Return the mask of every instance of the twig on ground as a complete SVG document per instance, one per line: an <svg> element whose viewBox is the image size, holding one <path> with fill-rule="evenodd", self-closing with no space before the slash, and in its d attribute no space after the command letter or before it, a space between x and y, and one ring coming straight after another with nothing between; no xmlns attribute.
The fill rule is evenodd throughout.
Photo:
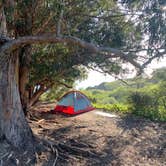
<svg viewBox="0 0 166 166"><path fill-rule="evenodd" d="M8 152L4 154L0 159L0 166L3 166L3 157L4 159L7 155L8 156L9 153Z"/></svg>
<svg viewBox="0 0 166 166"><path fill-rule="evenodd" d="M30 112L32 111L28 111L27 116L29 120L35 121L39 122L38 121L41 119L35 115Z"/></svg>
<svg viewBox="0 0 166 166"><path fill-rule="evenodd" d="M35 123L40 123L46 120L44 119L42 119L38 121Z"/></svg>
<svg viewBox="0 0 166 166"><path fill-rule="evenodd" d="M38 153L35 152L35 156L37 164L39 161L39 157Z"/></svg>
<svg viewBox="0 0 166 166"><path fill-rule="evenodd" d="M55 153L56 151L55 155L56 157L53 163L53 166L55 166L57 162L58 157L59 157L58 151L59 150L55 149Z"/></svg>
<svg viewBox="0 0 166 166"><path fill-rule="evenodd" d="M91 145L86 143L80 142L78 140L72 139L70 141L71 145L75 146L79 146L81 148L95 148L95 147Z"/></svg>

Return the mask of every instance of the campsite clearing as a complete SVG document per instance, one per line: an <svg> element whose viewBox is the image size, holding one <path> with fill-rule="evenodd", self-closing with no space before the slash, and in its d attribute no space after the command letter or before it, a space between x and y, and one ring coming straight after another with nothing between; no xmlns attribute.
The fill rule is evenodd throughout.
<svg viewBox="0 0 166 166"><path fill-rule="evenodd" d="M67 116L60 114L43 113L53 108L55 104L39 104L33 109L29 123L34 133L37 143L37 166L52 165L56 162L57 166L107 166L111 165L120 166L125 166L129 165L138 166L166 166L166 124L162 123L155 123L151 121L130 116L125 117L121 117L117 115L108 114L98 110L92 111L74 116ZM6 158L7 164L11 164L13 161L21 163L20 158L16 155L9 157L10 152L4 159L4 162ZM29 165L32 164L32 156L29 160ZM28 163L28 157L25 155L26 162ZM1 156L2 147L0 150L0 158ZM7 161L8 157L11 160ZM3 146L5 150L6 146Z"/></svg>

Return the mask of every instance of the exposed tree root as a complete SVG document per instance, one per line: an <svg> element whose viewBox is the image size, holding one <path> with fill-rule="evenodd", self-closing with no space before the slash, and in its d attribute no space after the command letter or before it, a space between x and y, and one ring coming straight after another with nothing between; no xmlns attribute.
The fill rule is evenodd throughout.
<svg viewBox="0 0 166 166"><path fill-rule="evenodd" d="M40 121L40 117L36 116L36 115L31 113L31 111L28 111L27 114L27 119L30 121L38 121L36 122Z"/></svg>
<svg viewBox="0 0 166 166"><path fill-rule="evenodd" d="M61 143L59 143L58 146L66 152L68 152L70 154L81 156L86 157L90 157L94 158L98 156L98 155L90 151L81 149L77 147L68 145Z"/></svg>
<svg viewBox="0 0 166 166"><path fill-rule="evenodd" d="M59 154L58 155L58 150L56 148L54 153L56 154L56 157L53 163L53 166L55 166L57 162Z"/></svg>
<svg viewBox="0 0 166 166"><path fill-rule="evenodd" d="M4 154L0 159L0 166L3 166L3 159L10 154L8 152Z"/></svg>
<svg viewBox="0 0 166 166"><path fill-rule="evenodd" d="M88 144L88 143L79 142L78 140L72 139L71 138L70 143L72 146L76 146L80 148L96 148L96 146Z"/></svg>
<svg viewBox="0 0 166 166"><path fill-rule="evenodd" d="M76 160L81 157L90 158L88 157L95 159L93 160L98 160L98 158L100 154L93 153L93 152L88 149L89 150L86 150L79 148L78 147L76 144L77 142L78 144L79 145L82 143L78 143L76 140L75 142L75 146L59 142L52 141L47 139L48 140L44 139L46 140L41 140L44 146L49 147L51 149L51 153L55 156L55 159L53 163L53 166L55 166L57 162L58 158L64 160L64 161L68 161L69 158L75 160ZM81 145L87 146L85 147L90 147L84 143ZM75 157L76 156L78 157Z"/></svg>
<svg viewBox="0 0 166 166"><path fill-rule="evenodd" d="M50 147L52 152L55 156L55 159L53 163L53 166L55 166L57 162L58 156L59 156L57 148L52 147L54 146L52 142L48 141L48 143Z"/></svg>

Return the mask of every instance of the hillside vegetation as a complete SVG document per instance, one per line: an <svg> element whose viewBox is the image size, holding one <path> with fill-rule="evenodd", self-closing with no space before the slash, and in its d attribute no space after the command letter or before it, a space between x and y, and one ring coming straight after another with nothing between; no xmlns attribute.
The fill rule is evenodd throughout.
<svg viewBox="0 0 166 166"><path fill-rule="evenodd" d="M127 82L125 83L119 80L113 82L107 83L103 83L97 86L87 88L84 92L91 100L93 104L96 108L100 108L105 110L108 111L113 111L121 113L132 113L139 116L143 116L149 118L153 120L166 121L166 68L160 68L153 72L151 78L136 77L132 79L127 79L123 81Z"/></svg>

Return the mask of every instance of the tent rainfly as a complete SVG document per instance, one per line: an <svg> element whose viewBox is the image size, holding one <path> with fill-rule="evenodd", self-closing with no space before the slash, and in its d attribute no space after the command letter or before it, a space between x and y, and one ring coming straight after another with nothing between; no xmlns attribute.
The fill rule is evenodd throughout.
<svg viewBox="0 0 166 166"><path fill-rule="evenodd" d="M90 101L87 96L85 96L82 92L78 91L71 91L65 94L65 95L61 97L57 105L54 109L53 113L60 112L62 112L66 114L70 114L73 115L94 110L94 108L92 106Z"/></svg>

